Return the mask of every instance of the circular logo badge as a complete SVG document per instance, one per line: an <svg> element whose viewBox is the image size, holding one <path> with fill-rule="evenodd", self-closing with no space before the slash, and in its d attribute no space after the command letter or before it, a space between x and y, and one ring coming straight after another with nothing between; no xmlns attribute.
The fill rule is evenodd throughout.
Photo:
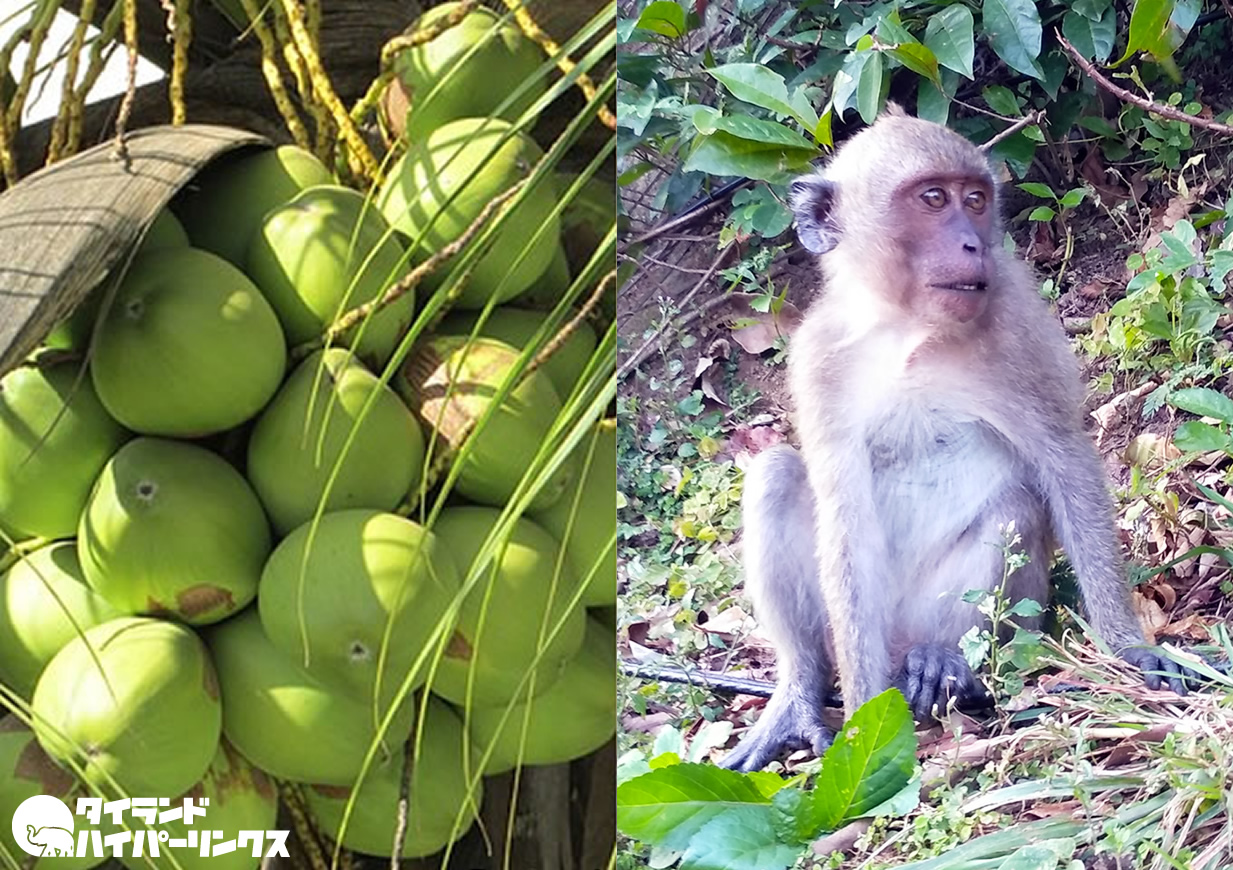
<svg viewBox="0 0 1233 870"><path fill-rule="evenodd" d="M25 800L15 811L12 821L12 833L16 842L26 853L36 856L74 856L74 817L69 808L55 796L37 795Z"/></svg>

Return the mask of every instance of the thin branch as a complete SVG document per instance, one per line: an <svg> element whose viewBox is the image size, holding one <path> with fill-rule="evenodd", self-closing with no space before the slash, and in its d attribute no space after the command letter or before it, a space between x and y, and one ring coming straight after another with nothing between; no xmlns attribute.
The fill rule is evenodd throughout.
<svg viewBox="0 0 1233 870"><path fill-rule="evenodd" d="M616 280L617 272L614 268L596 286L590 296L571 320L567 322L539 352L523 371L521 378L525 379L533 371L539 368L561 349L580 324L587 319L590 313L597 305L607 290Z"/></svg>
<svg viewBox="0 0 1233 870"><path fill-rule="evenodd" d="M1072 58L1078 67L1101 87L1123 101L1139 107L1151 113L1228 136L1233 136L1233 127L1211 120L1188 114L1168 105L1159 103L1133 93L1115 84L1098 71L1093 64L1081 55L1059 32L1055 31L1055 35L1061 45Z"/></svg>
<svg viewBox="0 0 1233 870"><path fill-rule="evenodd" d="M676 321L666 321L657 328L654 332L619 369L617 375L618 383L631 372L638 367L660 342L669 325ZM728 255L737 246L734 240L721 250L709 269L685 295L679 303L682 310L703 286L707 285Z"/></svg>
<svg viewBox="0 0 1233 870"><path fill-rule="evenodd" d="M1035 110L1027 114L980 146L980 150L987 151L1024 128L1040 123L1045 117L1045 110Z"/></svg>
<svg viewBox="0 0 1233 870"><path fill-rule="evenodd" d="M664 234L692 223L716 210L727 201L730 195L748 185L743 184L732 187L721 196L703 206L678 217L673 218L653 228L629 241L622 247L627 250L632 246L650 241Z"/></svg>

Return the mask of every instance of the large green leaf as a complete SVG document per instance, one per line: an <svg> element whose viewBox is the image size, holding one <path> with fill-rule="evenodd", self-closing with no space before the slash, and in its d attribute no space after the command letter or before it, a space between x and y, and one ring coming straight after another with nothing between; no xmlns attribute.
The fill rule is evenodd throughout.
<svg viewBox="0 0 1233 870"><path fill-rule="evenodd" d="M857 83L857 109L863 120L868 124L873 124L881 107L883 78L883 60L880 52L871 52L868 62L864 65Z"/></svg>
<svg viewBox="0 0 1233 870"><path fill-rule="evenodd" d="M971 79L974 78L973 66L974 54L974 20L971 12L964 4L956 3L929 17L925 32L924 45L931 49L940 64Z"/></svg>
<svg viewBox="0 0 1233 870"><path fill-rule="evenodd" d="M851 718L825 755L814 793L816 819L820 829L833 830L845 821L858 817L896 795L909 779L915 764L916 741L912 716L903 695L897 690L889 689L864 704Z"/></svg>
<svg viewBox="0 0 1233 870"><path fill-rule="evenodd" d="M783 77L760 64L734 63L711 68L708 72L725 86L736 98L769 110L780 115L794 118L812 134L817 126L819 117L800 92L790 97Z"/></svg>
<svg viewBox="0 0 1233 870"><path fill-rule="evenodd" d="M700 172L720 176L737 176L773 182L781 182L785 173L803 169L818 152L811 146L806 149L788 147L742 137L721 130L702 138L684 165L684 172ZM749 122L755 119L742 119Z"/></svg>
<svg viewBox="0 0 1233 870"><path fill-rule="evenodd" d="M1033 0L983 0L983 21L984 29L994 50L1012 69L1040 80L1044 80L1044 73L1037 60L1041 52L1043 28L1039 13Z"/></svg>
<svg viewBox="0 0 1233 870"><path fill-rule="evenodd" d="M622 833L648 843L679 851L687 849L693 836L712 820L731 809L747 806L760 806L767 816L769 826L771 796L766 793L766 783L753 781L745 775L708 764L683 763L659 769L622 783L616 792L618 826Z"/></svg>
<svg viewBox="0 0 1233 870"><path fill-rule="evenodd" d="M1177 390L1170 395L1167 400L1170 405L1200 416L1215 418L1223 422L1233 424L1233 399L1213 389L1200 387Z"/></svg>
<svg viewBox="0 0 1233 870"><path fill-rule="evenodd" d="M793 865L802 851L801 846L785 843L779 839L771 819L771 808L765 805L743 807L727 810L709 821L692 839L681 860L680 870L785 870Z"/></svg>
<svg viewBox="0 0 1233 870"><path fill-rule="evenodd" d="M637 27L672 38L679 38L687 32L686 18L684 9L674 0L655 0L644 9L637 21Z"/></svg>
<svg viewBox="0 0 1233 870"><path fill-rule="evenodd" d="M933 82L940 87L941 83L938 59L928 47L916 42L907 42L888 50L888 53L906 67Z"/></svg>
<svg viewBox="0 0 1233 870"><path fill-rule="evenodd" d="M1113 49L1116 32L1116 17L1114 8L1108 7L1101 18L1093 20L1073 11L1067 12L1063 19L1062 29L1064 35L1084 57L1103 63L1110 55Z"/></svg>
<svg viewBox="0 0 1233 870"><path fill-rule="evenodd" d="M1126 49L1115 65L1119 65L1138 51L1146 51L1159 58L1167 58L1173 53L1168 34L1169 22L1174 10L1174 0L1136 0L1131 16Z"/></svg>

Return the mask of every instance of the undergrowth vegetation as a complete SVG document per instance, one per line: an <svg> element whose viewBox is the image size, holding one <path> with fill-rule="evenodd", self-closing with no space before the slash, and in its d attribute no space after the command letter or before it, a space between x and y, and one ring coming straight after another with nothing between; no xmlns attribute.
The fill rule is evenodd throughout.
<svg viewBox="0 0 1233 870"><path fill-rule="evenodd" d="M996 0L927 3L627 0L619 6L618 142L623 271L618 496L620 697L619 866L703 868L1221 868L1233 866L1233 824L1229 819L1233 681L1208 665L1194 664L1212 682L1202 691L1178 699L1141 689L1087 628L1065 560L1054 566L1055 598L1036 603L980 594L991 627L973 631L961 645L970 662L983 665L999 711L986 721L953 714L946 724L909 735L893 706L881 701L819 761L798 752L773 773L745 776L712 767L761 709L775 676L773 650L759 632L739 583L741 469L751 455L792 436L780 362L817 275L792 242L786 183L895 100L913 114L947 124L989 150L1002 173L1006 244L1035 266L1044 296L1072 336L1089 392L1090 429L1113 477L1137 614L1149 637L1191 665L1196 648L1214 662L1228 659L1230 641L1221 623L1233 588L1233 404L1230 281L1233 265L1232 88L1228 75L1233 9L1215 0ZM1009 631L1014 640L999 645L995 631L1047 609L1045 632ZM876 805L855 800L879 778L888 791ZM1012 529L1006 530L1006 572L1020 568ZM898 767L884 760L914 744L915 762ZM851 810L827 814L819 808L840 794ZM695 298L709 279L712 297Z"/></svg>

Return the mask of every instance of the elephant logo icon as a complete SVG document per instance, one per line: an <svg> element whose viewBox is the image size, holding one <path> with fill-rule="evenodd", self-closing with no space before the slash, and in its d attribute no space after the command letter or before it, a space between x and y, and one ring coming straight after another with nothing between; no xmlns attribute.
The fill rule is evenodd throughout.
<svg viewBox="0 0 1233 870"><path fill-rule="evenodd" d="M72 812L61 800L52 796L36 795L25 800L15 811L12 822L12 831L15 842L27 853L38 857L51 856L74 856L74 820Z"/></svg>

